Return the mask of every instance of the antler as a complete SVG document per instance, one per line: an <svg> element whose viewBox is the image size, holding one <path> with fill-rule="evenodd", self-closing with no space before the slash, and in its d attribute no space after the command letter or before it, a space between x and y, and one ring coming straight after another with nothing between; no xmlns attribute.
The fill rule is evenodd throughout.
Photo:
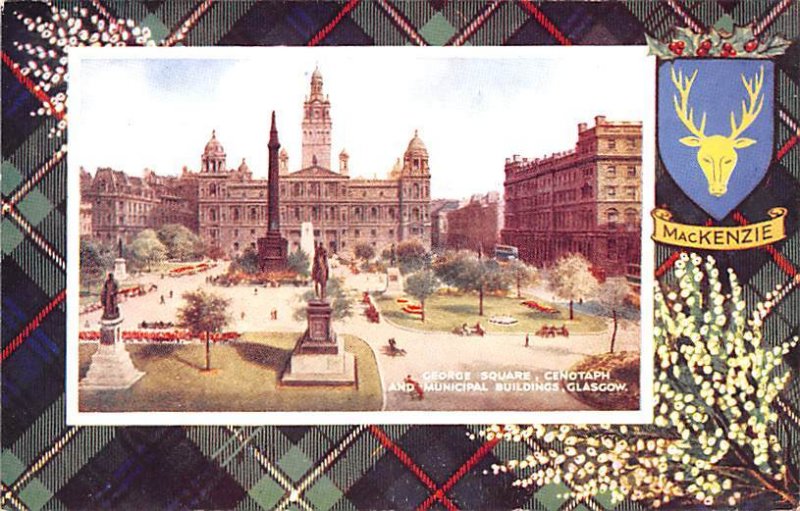
<svg viewBox="0 0 800 511"><path fill-rule="evenodd" d="M746 106L744 99L742 102L742 118L741 123L737 126L733 110L730 115L731 133L728 138L735 139L751 125L759 115L763 105L764 99L763 95L758 99L763 85L764 75L764 69L762 65L759 76L757 73L752 80L746 80L743 74L740 76L748 94L749 106Z"/></svg>
<svg viewBox="0 0 800 511"><path fill-rule="evenodd" d="M673 96L675 110L679 118L690 132L697 137L701 139L705 138L704 132L706 121L706 115L704 112L701 120L701 124L699 128L695 126L693 114L693 109L688 108L688 101L691 88L698 72L697 68L689 79L684 77L682 71L678 72L677 77L673 66L671 70L671 78L680 95L680 105L677 96Z"/></svg>

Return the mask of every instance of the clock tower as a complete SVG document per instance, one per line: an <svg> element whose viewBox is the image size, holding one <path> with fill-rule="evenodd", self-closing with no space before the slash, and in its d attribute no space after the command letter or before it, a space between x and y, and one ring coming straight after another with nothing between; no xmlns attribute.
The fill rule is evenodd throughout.
<svg viewBox="0 0 800 511"><path fill-rule="evenodd" d="M327 169L331 169L331 132L332 124L330 116L330 103L328 97L323 94L323 79L320 70L316 67L311 77L310 92L304 103L304 116L302 124L302 157L301 168L306 168L316 164Z"/></svg>

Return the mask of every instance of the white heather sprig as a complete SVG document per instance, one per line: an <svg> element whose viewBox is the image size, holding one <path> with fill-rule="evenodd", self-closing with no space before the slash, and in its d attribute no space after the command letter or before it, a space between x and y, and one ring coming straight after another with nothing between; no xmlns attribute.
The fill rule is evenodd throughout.
<svg viewBox="0 0 800 511"><path fill-rule="evenodd" d="M693 499L708 505L737 505L744 490L785 488L786 471L782 449L775 433L777 416L772 405L789 378L789 371L782 367L782 357L797 344L797 337L772 348L763 346L762 322L774 304L771 294L748 315L741 286L733 270L726 271L729 290L726 294L714 259L683 253L672 269L678 289L655 288L655 424L658 429L642 426L599 427L582 425L542 426L491 426L479 435L527 444L533 452L523 460L512 460L492 467L493 473L514 472L519 476L514 484L523 487L563 482L570 487L571 496L581 498L608 492L616 503L626 498L659 507L677 499ZM793 497L786 491L781 498Z"/></svg>
<svg viewBox="0 0 800 511"><path fill-rule="evenodd" d="M13 46L24 56L18 68L20 73L32 79L36 88L50 95L50 102L45 101L35 110L31 111L31 116L52 116L57 115L60 119L55 127L50 130L49 137L61 137L67 125L66 106L66 83L68 79L67 52L69 47L98 46L154 46L149 27L139 27L132 19L107 19L96 13L90 14L89 8L76 6L69 10L51 6L49 19L26 16L20 13L15 13L16 17L29 32L40 39L41 43L13 41Z"/></svg>

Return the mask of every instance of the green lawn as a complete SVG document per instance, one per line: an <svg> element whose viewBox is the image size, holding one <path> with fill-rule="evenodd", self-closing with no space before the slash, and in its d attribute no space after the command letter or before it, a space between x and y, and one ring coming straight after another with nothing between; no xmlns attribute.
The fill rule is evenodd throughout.
<svg viewBox="0 0 800 511"><path fill-rule="evenodd" d="M582 333L603 331L605 327L604 318L575 313L574 320L570 321L568 306L555 305L537 298L538 303L555 307L560 312L551 314L533 310L521 304L526 298L488 296L484 297L484 316L478 316L479 302L477 294L438 294L425 301L425 323L422 322L419 315L408 314L402 311L402 304L398 304L394 298L377 297L384 318L401 326L430 331L449 331L465 322L472 327L477 322L490 333L529 333L533 335L542 325L566 326L571 333ZM489 323L489 318L496 315L508 315L518 320L517 324L505 326ZM418 303L414 298L408 298L411 303Z"/></svg>
<svg viewBox="0 0 800 511"><path fill-rule="evenodd" d="M298 334L282 333L249 333L239 342L211 347L211 372L201 371L205 362L203 344L175 345L140 344L127 346L135 366L147 374L128 390L80 393L80 409L87 412L154 411L342 411L380 410L382 405L382 389L374 354L365 342L352 336L344 336L346 351L356 354L358 387L278 387L278 379L289 358ZM97 344L82 344L79 348L80 377L86 375L92 354L97 350Z"/></svg>

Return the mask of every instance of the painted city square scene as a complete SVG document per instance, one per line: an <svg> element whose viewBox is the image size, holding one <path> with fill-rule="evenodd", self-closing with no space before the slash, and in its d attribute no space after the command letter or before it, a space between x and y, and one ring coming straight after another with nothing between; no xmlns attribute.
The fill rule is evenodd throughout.
<svg viewBox="0 0 800 511"><path fill-rule="evenodd" d="M654 68L639 48L585 54L445 53L272 50L268 53L199 54L159 52L75 57L70 153L71 337L78 412L347 412L462 411L579 412L641 410L643 336L642 268L642 211L651 190L643 189L643 136L653 116L641 82Z"/></svg>

